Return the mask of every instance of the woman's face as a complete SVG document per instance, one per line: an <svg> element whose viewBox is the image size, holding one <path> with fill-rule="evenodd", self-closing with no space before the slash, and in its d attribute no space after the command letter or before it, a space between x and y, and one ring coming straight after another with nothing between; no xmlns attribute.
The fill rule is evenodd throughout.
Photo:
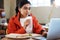
<svg viewBox="0 0 60 40"><path fill-rule="evenodd" d="M20 11L22 16L25 17L27 16L30 11L30 4L27 4L23 5L20 9L19 7L19 11Z"/></svg>

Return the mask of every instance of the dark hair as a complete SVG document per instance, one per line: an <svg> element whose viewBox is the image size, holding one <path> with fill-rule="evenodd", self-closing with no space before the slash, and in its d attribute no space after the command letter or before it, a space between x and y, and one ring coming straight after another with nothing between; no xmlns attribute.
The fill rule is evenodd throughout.
<svg viewBox="0 0 60 40"><path fill-rule="evenodd" d="M27 0L21 0L18 5L17 5L15 10L17 15L18 11L19 12L18 8L21 8L23 5L28 4L32 4Z"/></svg>

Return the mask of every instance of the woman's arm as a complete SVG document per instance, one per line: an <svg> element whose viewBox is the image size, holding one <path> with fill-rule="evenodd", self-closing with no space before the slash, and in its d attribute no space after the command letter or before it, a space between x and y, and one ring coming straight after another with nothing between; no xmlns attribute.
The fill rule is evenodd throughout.
<svg viewBox="0 0 60 40"><path fill-rule="evenodd" d="M33 29L34 33L36 33L40 34L41 32L42 29L43 31L42 24L41 26L35 16L32 16L33 20Z"/></svg>
<svg viewBox="0 0 60 40"><path fill-rule="evenodd" d="M35 16L32 16L33 20L33 32L36 33L41 34L41 35L46 37L47 35L47 33L45 29L43 27L42 29L42 24L41 26Z"/></svg>
<svg viewBox="0 0 60 40"><path fill-rule="evenodd" d="M20 27L15 25L13 20L11 18L7 27L7 34L12 33L17 33L21 34L25 33L25 29L22 27L18 28L16 27Z"/></svg>

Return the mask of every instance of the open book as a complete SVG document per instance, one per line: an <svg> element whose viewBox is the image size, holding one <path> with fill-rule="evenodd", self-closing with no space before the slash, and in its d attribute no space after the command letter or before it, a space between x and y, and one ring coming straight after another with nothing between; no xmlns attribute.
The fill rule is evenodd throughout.
<svg viewBox="0 0 60 40"><path fill-rule="evenodd" d="M30 23L25 30L26 30L27 33L32 33L33 24L32 21L32 17L30 16L25 17L27 18L20 18L21 25L24 27L24 22L29 19L30 21Z"/></svg>
<svg viewBox="0 0 60 40"><path fill-rule="evenodd" d="M18 38L22 39L29 38L40 39L41 35L39 34L20 34L13 33L5 35L5 37L9 38L13 38L20 39Z"/></svg>

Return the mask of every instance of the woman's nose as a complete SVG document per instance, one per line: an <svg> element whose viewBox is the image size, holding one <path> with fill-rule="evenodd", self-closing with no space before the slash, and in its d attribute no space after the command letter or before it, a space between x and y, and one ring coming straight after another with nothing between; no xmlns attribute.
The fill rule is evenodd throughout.
<svg viewBox="0 0 60 40"><path fill-rule="evenodd" d="M26 11L28 14L30 10L27 9Z"/></svg>

